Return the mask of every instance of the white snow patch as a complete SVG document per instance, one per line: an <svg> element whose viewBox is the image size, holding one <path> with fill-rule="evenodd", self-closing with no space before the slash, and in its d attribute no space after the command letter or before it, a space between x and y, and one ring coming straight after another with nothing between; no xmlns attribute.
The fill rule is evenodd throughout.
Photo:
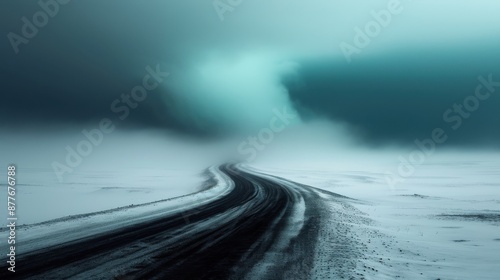
<svg viewBox="0 0 500 280"><path fill-rule="evenodd" d="M347 225L349 240L354 240L364 254L354 259L358 264L350 270L353 278L380 279L439 279L498 279L500 275L500 217L500 160L481 156L474 158L467 154L451 158L437 157L428 159L426 163L418 167L414 175L394 188L389 186L385 180L386 171L397 169L397 163L389 164L385 163L360 161L358 163L344 166L338 162L307 167L297 165L267 164L254 165L255 169L356 199L361 201L350 204L361 211L358 216L332 203L332 211L336 213L339 222ZM327 239L320 237L320 249L326 254L317 257L328 264ZM460 215L488 214L489 219L460 217ZM335 275L334 267L328 270L326 266L316 271L324 270L323 277ZM329 229L325 228L323 232L333 234L338 226L332 224ZM363 220L363 213L367 214L371 223ZM324 194L320 194L324 198L328 198ZM440 216L444 214L456 216Z"/></svg>

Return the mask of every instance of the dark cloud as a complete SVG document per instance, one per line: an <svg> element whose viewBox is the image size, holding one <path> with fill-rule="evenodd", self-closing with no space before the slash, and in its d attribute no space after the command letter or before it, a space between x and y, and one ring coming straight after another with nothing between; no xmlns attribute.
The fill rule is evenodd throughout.
<svg viewBox="0 0 500 280"><path fill-rule="evenodd" d="M116 5L99 1L89 1L84 4L78 1L73 1L65 5L60 5L58 14L49 20L28 43L18 45L20 53L16 54L7 37L10 31L22 36L23 22L20 18L25 17L32 21L32 15L41 9L37 2L4 1L1 5L2 38L0 45L2 52L2 64L0 69L2 77L2 102L0 102L0 115L3 125L20 125L75 124L93 122L104 117L115 117L110 108L111 103L123 93L129 93L133 87L142 83L142 78L147 74L144 67L160 64L164 72L168 70L169 66L177 64L181 57L179 45L184 44L175 36L169 36L178 33L177 28L182 28L182 24L174 24L179 17L174 15L176 10L163 10L163 16L158 8L164 6L157 1L152 1L148 5L124 4L124 9L118 10ZM166 128L186 132L197 132L188 127L184 127L166 108L176 105L176 99L170 95L167 86L163 85L149 94L147 99L134 110L123 124L127 126L131 125Z"/></svg>
<svg viewBox="0 0 500 280"><path fill-rule="evenodd" d="M367 143L383 143L410 144L415 140L430 137L433 128L442 128L449 133L449 144L475 145L480 144L499 146L500 134L500 116L497 112L500 107L500 87L488 99L480 102L479 108L470 115L455 132L451 127L457 125L456 112L447 116L456 119L446 122L442 115L449 109L453 109L455 103L462 104L465 98L475 94L479 76L487 77L491 74L494 81L500 82L500 65L497 60L500 55L500 43L495 47L473 47L469 49L443 49L430 51L413 49L396 51L367 60L362 60L349 64L336 60L321 59L304 61L301 65L299 81L287 81L289 91L295 103L301 108L304 115L322 116L351 125Z"/></svg>
<svg viewBox="0 0 500 280"><path fill-rule="evenodd" d="M323 117L348 125L367 143L410 143L416 138L428 137L434 127L450 128L442 116L446 109L474 92L478 76L492 74L500 80L499 43L484 35L475 35L487 22L490 29L499 26L489 22L493 15L488 12L476 27L469 21L468 35L478 40L439 42L448 38L460 37L460 25L453 30L447 27L460 22L462 10L450 9L450 21L438 30L449 29L449 34L433 32L441 16L428 14L427 21L402 19L348 64L339 52L338 45L341 41L352 41L354 27L367 21L370 9L385 6L387 1L374 2L368 7L337 1L315 0L315 4L305 5L300 1L264 1L244 2L221 23L210 2L189 1L117 1L70 1L26 44L21 44L16 55L6 35L10 32L21 33L22 17L30 18L40 8L36 2L7 0L0 3L1 88L0 117L2 126L67 124L79 126L107 117L117 117L110 109L111 102L142 82L146 66L159 65L172 74L168 81L149 95L131 114L123 126L160 128L198 136L227 134L240 127L256 128L269 119L267 115L272 109L293 103L305 119ZM500 116L494 112L499 108L500 98L494 96L480 106L458 131L450 132L450 144L498 145ZM414 12L428 12L423 4L414 4ZM481 14L483 9L468 7L470 14ZM285 77L289 77L282 85L278 82ZM221 59L213 63L213 54Z"/></svg>

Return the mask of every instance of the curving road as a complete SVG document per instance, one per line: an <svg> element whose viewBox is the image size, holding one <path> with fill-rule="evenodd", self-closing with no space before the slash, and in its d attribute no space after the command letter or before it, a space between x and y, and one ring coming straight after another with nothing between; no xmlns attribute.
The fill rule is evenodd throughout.
<svg viewBox="0 0 500 280"><path fill-rule="evenodd" d="M17 279L217 279L270 278L279 279L293 267L298 267L295 272L296 280L309 278L308 271L303 267L310 267L319 223L317 193L303 186L278 178L243 170L234 165L222 165L219 170L234 182L234 187L230 192L214 201L190 209L189 221L187 224L185 212L170 213L160 217L84 238L71 241L18 256L15 274L7 271L6 266L1 266L0 279L7 279L13 276Z"/></svg>

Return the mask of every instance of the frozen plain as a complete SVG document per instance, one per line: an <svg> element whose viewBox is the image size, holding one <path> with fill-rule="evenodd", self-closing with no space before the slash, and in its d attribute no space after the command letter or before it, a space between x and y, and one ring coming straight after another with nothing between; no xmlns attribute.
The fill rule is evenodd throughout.
<svg viewBox="0 0 500 280"><path fill-rule="evenodd" d="M274 164L270 162L261 162L251 165L252 169L314 187L327 201L330 197L320 190L324 190L352 198L348 203L331 202L331 209L326 210L330 222L321 226L313 267L308 267L316 279L342 278L375 279L498 279L500 269L497 265L500 261L500 186L499 161L494 156L469 158L465 155L463 161L447 157L431 159L417 168L415 174L401 183L391 187L387 183L385 177L387 170L393 170L397 163L364 164L344 162L317 162L313 164ZM31 207L19 212L23 226L21 232L44 228L43 234L51 235L51 230L62 232L64 228L78 226L76 219L68 218L69 223L57 223L58 227L32 226L34 224L72 215L79 215L186 195L199 190L206 178L202 169L189 171L157 169L140 172L125 170L121 173L75 173L71 178L69 187L59 189L55 186L37 184L45 171L37 169L26 169L19 197L25 203L32 203ZM154 204L146 207L126 208L112 214L95 215L99 218L127 216L124 212L153 211ZM56 197L60 203L58 207L54 207L54 201L50 197ZM116 178L123 178L123 183L116 183ZM35 211L41 208L52 211ZM171 205L181 207L176 201Z"/></svg>
<svg viewBox="0 0 500 280"><path fill-rule="evenodd" d="M398 163L368 164L361 165L357 164L291 164L287 167L270 164L261 164L256 169L297 182L357 199L352 205L361 212L339 209L332 215L352 215L347 222L351 227L349 240L357 242L362 251L354 275L357 280L356 273L364 273L363 277L373 279L498 279L500 275L500 171L500 160L494 156L468 158L471 154L464 154L461 161L459 156L430 159L424 164L417 167L413 176L409 177L403 182L392 187L388 185L385 178L386 172L394 170ZM328 239L323 237L323 245L318 246L318 260L316 270L323 276L336 275L329 266L328 253ZM332 223L324 226L326 231L335 232L336 222L333 218ZM330 250L339 250L338 245L330 246ZM353 276L346 273L346 278Z"/></svg>

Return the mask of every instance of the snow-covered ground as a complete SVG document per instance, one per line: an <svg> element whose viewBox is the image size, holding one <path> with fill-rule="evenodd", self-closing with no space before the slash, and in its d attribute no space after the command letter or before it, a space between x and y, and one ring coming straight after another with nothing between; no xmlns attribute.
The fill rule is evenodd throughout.
<svg viewBox="0 0 500 280"><path fill-rule="evenodd" d="M117 131L107 136L100 145L94 147L91 154L82 158L81 163L61 175L61 182L52 166L54 161L66 165L67 147L75 148L79 142L85 139L81 132L71 130L71 133L58 133L51 131L39 134L26 132L4 138L0 150L1 157L0 162L5 170L0 172L0 178L5 178L8 164L17 164L16 208L19 225L38 223L71 215L85 214L176 197L196 192L202 187L207 178L204 174L208 166L221 162L216 155L224 154L220 151L224 144L208 144L178 137L165 138L164 134L148 131L133 133ZM6 207L0 207L0 217L6 217ZM0 193L0 201L7 201L7 192Z"/></svg>
<svg viewBox="0 0 500 280"><path fill-rule="evenodd" d="M332 204L332 223L324 228L322 245L318 246L318 255L324 255L327 250L338 250L339 243L353 242L350 257L355 256L362 258L361 266L355 268L356 278L379 279L393 279L397 277L408 279L500 279L500 193L500 159L489 158L469 160L464 154L465 160L461 161L454 158L437 158L428 160L424 165L418 166L414 175L403 182L392 187L388 185L385 179L386 172L395 170L397 163L387 164L343 164L338 162L330 165L325 163L309 166L289 164L285 167L277 164L255 164L254 168L301 183L309 185L360 200L350 204L361 211L349 209L333 209L340 204ZM321 275L322 270L333 271L326 268L332 261L322 259L323 265L315 268L317 275ZM338 239L342 235L346 236L344 241ZM343 261L345 269L350 263Z"/></svg>
<svg viewBox="0 0 500 280"><path fill-rule="evenodd" d="M371 279L393 279L397 277L411 279L500 279L500 154L453 152L428 158L424 164L417 166L414 174L395 186L389 186L385 177L388 171L396 173L398 162L390 162L397 158L390 150L370 154L363 150L345 149L330 150L314 149L314 154L309 153L308 146L288 146L277 141L272 147L281 148L281 152L266 149L251 166L257 170L352 198L358 201L330 201L329 217L331 222L322 226L317 248L318 261L313 269L318 278L350 276ZM124 139L117 147L112 140L98 147L70 174L66 174L63 183L59 182L50 165L52 161L63 161L65 157L64 145L73 145L80 140L79 136L56 140L52 137L41 140L39 145L25 145L21 142L27 137L12 140L2 147L6 158L15 158L18 167L16 200L18 224L27 225L19 229L19 237L28 237L32 240L51 231L62 234L72 227L76 227L86 220L85 214L176 197L199 191L206 178L203 174L205 168L221 160L213 155L221 155L228 145L223 143L206 152L206 147L185 143L182 139L167 143L155 135L133 137L127 134L116 134L116 139ZM99 215L100 224L108 224L112 221L123 221L132 216L140 217L143 211L153 213L158 206L152 204L145 207L126 208ZM179 208L186 200L164 203L161 208ZM71 215L83 215L35 226L31 225ZM320 258L333 252L345 252L345 254L333 254L337 259ZM0 192L0 200L6 201L6 192ZM0 216L6 217L6 208L0 208ZM310 143L302 138L292 138L301 143ZM319 193L328 201L332 197ZM362 262L354 262L353 258L361 258Z"/></svg>
<svg viewBox="0 0 500 280"><path fill-rule="evenodd" d="M197 191L206 179L203 175L203 169L186 170L164 169L123 169L115 171L77 171L66 176L64 182L60 183L55 179L53 170L49 169L23 168L21 165L18 169L17 195L16 193L18 224L30 224L42 222L71 215L75 215L101 211L136 204L140 204L185 195ZM2 192L0 199L4 200L5 192Z"/></svg>
<svg viewBox="0 0 500 280"><path fill-rule="evenodd" d="M137 223L148 220L171 213L185 213L186 224L189 224L189 216L191 213L189 209L216 200L230 192L234 188L234 184L229 178L212 166L208 171L214 179L213 184L205 189L193 194L167 199L155 199L151 200L146 203L138 205L137 204L113 209L106 208L106 211L88 213L72 216L68 216L61 218L40 223L23 225L19 227L17 232L21 245L18 249L18 253L28 252L64 243L65 241L76 240L80 238L124 227L128 225ZM7 236L8 232L7 228L0 229L0 236ZM0 244L0 250L6 251L8 246L7 242ZM75 207L70 209L79 209Z"/></svg>

